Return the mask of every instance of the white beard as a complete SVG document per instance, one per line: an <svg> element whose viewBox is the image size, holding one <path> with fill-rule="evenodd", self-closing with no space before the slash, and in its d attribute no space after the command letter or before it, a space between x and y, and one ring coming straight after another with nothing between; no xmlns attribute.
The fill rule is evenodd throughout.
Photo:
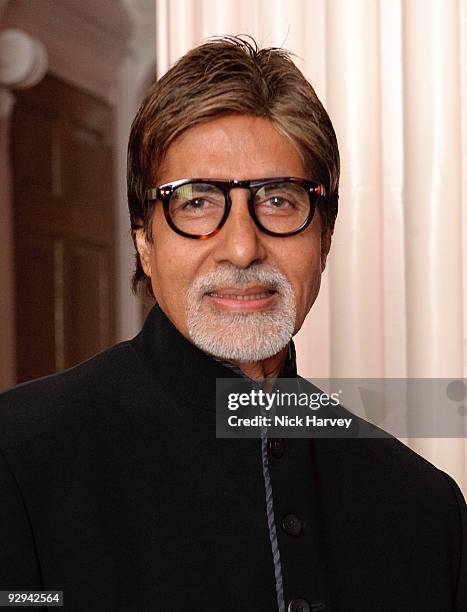
<svg viewBox="0 0 467 612"><path fill-rule="evenodd" d="M296 313L295 296L292 286L283 274L273 268L260 265L254 265L246 269L240 269L229 265L197 278L187 292L187 328L193 342L197 347L219 359L241 362L255 362L264 360L276 354L286 346L294 333ZM262 285L277 292L277 300L271 309L261 312L225 312L210 301L206 294L222 286L245 288L253 285Z"/></svg>

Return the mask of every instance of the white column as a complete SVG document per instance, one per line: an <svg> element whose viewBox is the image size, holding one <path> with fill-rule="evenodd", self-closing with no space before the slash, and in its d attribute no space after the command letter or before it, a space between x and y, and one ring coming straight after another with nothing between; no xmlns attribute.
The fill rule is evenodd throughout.
<svg viewBox="0 0 467 612"><path fill-rule="evenodd" d="M407 319L407 377L463 377L463 276L462 267L461 150L459 4L457 0L412 0L403 4L404 101L405 121L405 228ZM413 439L410 446L453 475L460 484L465 481L466 448L464 439Z"/></svg>
<svg viewBox="0 0 467 612"><path fill-rule="evenodd" d="M462 231L461 190L460 87L458 22L458 1L430 2L423 0L412 0L403 4L405 144L405 200L408 334L407 363L409 376L454 377L463 375L462 310Z"/></svg>
<svg viewBox="0 0 467 612"><path fill-rule="evenodd" d="M392 0L380 0L381 97L382 177L381 205L382 207L383 279L384 331L384 377L389 378L406 378L406 325L404 227L404 202L403 198L404 176L403 116L402 51L402 23L400 2Z"/></svg>
<svg viewBox="0 0 467 612"><path fill-rule="evenodd" d="M156 5L150 0L121 0L129 14L133 25L127 44L127 51L119 66L113 93L113 104L115 116L114 127L115 159L115 196L117 273L116 277L117 287L116 339L120 342L132 337L140 331L142 323L142 306L140 298L133 295L129 288L135 265L133 240L131 240L127 195L126 174L128 140L132 121L149 85L156 77L156 43L161 54L160 59L164 64L168 59L163 51L168 39L168 33L165 27L161 28L165 36L155 37L155 21Z"/></svg>
<svg viewBox="0 0 467 612"><path fill-rule="evenodd" d="M382 377L384 373L382 329L383 331L381 213L380 76L379 71L379 4L373 0L329 0L326 4L327 107L334 125L341 148L342 170L338 218L329 262L330 290L331 376L336 377Z"/></svg>
<svg viewBox="0 0 467 612"><path fill-rule="evenodd" d="M330 301L329 272L331 263L334 258L334 248L332 244L327 266L322 276L319 294L300 331L294 339L297 351L297 360L298 370L301 375L312 378L330 378L331 345L330 334ZM300 24L301 40L299 47L293 46L287 37L285 46L298 55L303 61L298 61L294 58L300 68L311 83L324 106L328 110L326 86L326 0L302 0L296 4L294 14L294 24ZM298 38L294 37L294 45L298 42ZM340 214L337 220L340 224Z"/></svg>
<svg viewBox="0 0 467 612"><path fill-rule="evenodd" d="M47 57L43 45L20 30L6 29L0 32L0 356L0 391L12 386L16 383L15 327L14 243L13 238L13 217L11 191L11 172L9 154L10 118L14 103L14 96L9 89L31 87L44 76L47 66Z"/></svg>

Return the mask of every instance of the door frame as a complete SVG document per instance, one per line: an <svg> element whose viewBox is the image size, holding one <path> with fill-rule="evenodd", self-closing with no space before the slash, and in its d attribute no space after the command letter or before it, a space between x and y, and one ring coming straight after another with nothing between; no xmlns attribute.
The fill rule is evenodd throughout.
<svg viewBox="0 0 467 612"><path fill-rule="evenodd" d="M130 125L142 97L149 74L155 74L155 2L143 0L99 0L72 0L31 2L27 0L0 0L0 27L5 28L18 28L43 44L47 51L49 72L71 85L88 93L110 105L114 118L114 178L116 243L115 247L116 293L116 340L120 341L135 335L141 328L141 301L131 293L130 283L134 262L134 249L130 234L126 189L126 152ZM12 260L11 239L0 243L0 257L4 261ZM1 353L14 363L11 346L0 346ZM10 197L5 204L11 208L12 204ZM10 320L14 327L14 311ZM2 175L9 170L1 167ZM0 379L0 388L6 385Z"/></svg>

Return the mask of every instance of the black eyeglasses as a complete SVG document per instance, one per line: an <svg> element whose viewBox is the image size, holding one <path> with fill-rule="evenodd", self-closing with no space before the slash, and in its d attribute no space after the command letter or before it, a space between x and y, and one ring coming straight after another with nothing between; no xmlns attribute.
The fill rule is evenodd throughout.
<svg viewBox="0 0 467 612"><path fill-rule="evenodd" d="M217 234L225 223L229 215L232 204L230 197L231 188L249 189L248 207L249 212L257 227L268 235L282 237L294 235L302 231L311 223L319 198L327 195L324 186L318 182L289 177L278 177L252 180L231 180L183 179L149 189L147 193L147 201L161 200L165 217L170 227L177 233L188 238L203 239Z"/></svg>

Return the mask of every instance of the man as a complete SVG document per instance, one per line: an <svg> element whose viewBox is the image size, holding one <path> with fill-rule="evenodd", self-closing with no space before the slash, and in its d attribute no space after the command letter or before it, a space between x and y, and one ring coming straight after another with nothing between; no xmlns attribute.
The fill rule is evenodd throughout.
<svg viewBox="0 0 467 612"><path fill-rule="evenodd" d="M0 532L0 588L6 590L62 590L66 610L249 611L467 611L466 505L455 481L394 439L216 439L215 388L217 378L255 381L296 376L292 336L299 330L318 293L337 212L339 156L333 127L314 91L283 50L258 48L233 36L204 44L188 53L151 88L134 121L129 143L128 178L130 215L137 253L134 286L143 285L156 302L139 335L68 371L17 387L0 398L1 499Z"/></svg>

